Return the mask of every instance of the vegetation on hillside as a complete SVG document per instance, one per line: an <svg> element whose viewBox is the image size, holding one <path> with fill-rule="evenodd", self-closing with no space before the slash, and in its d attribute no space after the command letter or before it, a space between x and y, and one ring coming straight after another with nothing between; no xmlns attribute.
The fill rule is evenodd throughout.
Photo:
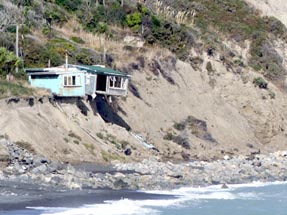
<svg viewBox="0 0 287 215"><path fill-rule="evenodd" d="M5 48L4 47L0 47L0 99L5 98L11 96L28 96L33 94L33 90L29 88L25 87L21 81L15 82L11 82L4 80L8 77L19 80L25 78L25 75L22 67L23 63L21 58L16 57L16 55ZM16 72L16 67L18 67L18 72Z"/></svg>
<svg viewBox="0 0 287 215"><path fill-rule="evenodd" d="M175 13L179 13L182 11L193 11L193 16L189 15L188 19L194 23L194 28L197 33L205 42L207 48L212 48L224 54L224 51L221 43L222 35L235 42L242 45L245 40L251 41L249 65L251 67L257 71L261 71L265 75L267 79L276 81L286 75L286 72L282 65L283 60L273 47L272 43L274 40L281 39L286 41L287 37L287 31L285 26L278 20L272 17L261 17L256 10L250 8L248 4L242 0L223 0L207 1L209 0L179 1L163 0L163 7L162 11L171 11L164 8L173 8L172 11L176 11Z"/></svg>
<svg viewBox="0 0 287 215"><path fill-rule="evenodd" d="M4 47L0 47L0 77L1 79L6 78L6 75L11 74L15 75L15 68L21 66L22 64L23 63L21 58L17 58L15 54L13 52L9 51L5 48Z"/></svg>

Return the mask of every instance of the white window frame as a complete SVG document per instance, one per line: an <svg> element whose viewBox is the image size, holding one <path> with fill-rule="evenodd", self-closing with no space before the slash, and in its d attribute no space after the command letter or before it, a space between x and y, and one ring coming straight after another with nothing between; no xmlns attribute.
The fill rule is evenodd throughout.
<svg viewBox="0 0 287 215"><path fill-rule="evenodd" d="M123 84L124 82L123 77L119 76L110 76L109 79L109 87L115 89L125 89L123 88ZM120 80L119 86L120 87L116 86L117 78L121 79Z"/></svg>
<svg viewBox="0 0 287 215"><path fill-rule="evenodd" d="M63 76L63 86L66 87L80 86L81 84L80 77L78 74L78 79L80 83L78 85L77 82L77 76L75 75L67 75Z"/></svg>

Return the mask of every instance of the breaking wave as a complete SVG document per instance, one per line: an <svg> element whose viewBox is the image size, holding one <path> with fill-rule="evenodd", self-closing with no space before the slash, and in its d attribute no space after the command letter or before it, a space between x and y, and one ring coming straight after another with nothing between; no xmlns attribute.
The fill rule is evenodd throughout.
<svg viewBox="0 0 287 215"><path fill-rule="evenodd" d="M161 214L161 208L184 208L187 202L195 202L200 203L200 201L221 200L259 200L262 198L261 193L251 192L245 192L243 188L260 187L284 184L287 184L282 182L270 183L255 182L250 184L232 185L228 185L228 189L222 189L220 185L200 188L190 188L186 187L169 191L148 191L145 193L156 194L164 194L173 195L176 197L172 199L139 200L123 199L115 201L106 201L101 204L89 205L85 205L79 208L47 208L43 207L31 208L40 211L40 215L147 215L154 215Z"/></svg>

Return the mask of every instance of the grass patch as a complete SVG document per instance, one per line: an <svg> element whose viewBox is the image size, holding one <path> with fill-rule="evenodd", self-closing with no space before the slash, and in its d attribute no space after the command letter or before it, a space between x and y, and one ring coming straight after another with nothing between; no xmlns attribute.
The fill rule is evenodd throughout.
<svg viewBox="0 0 287 215"><path fill-rule="evenodd" d="M126 149L128 145L130 145L128 141L123 140L119 142L121 143L120 144L122 149Z"/></svg>
<svg viewBox="0 0 287 215"><path fill-rule="evenodd" d="M101 138L107 142L112 143L114 145L115 145L116 148L120 150L122 149L122 146L121 142L118 141L114 135L108 134L106 136L102 135L99 136L103 137Z"/></svg>
<svg viewBox="0 0 287 215"><path fill-rule="evenodd" d="M115 154L102 150L101 153L102 158L107 162L114 160L121 160L123 159L119 156Z"/></svg>
<svg viewBox="0 0 287 215"><path fill-rule="evenodd" d="M73 143L77 145L81 144L80 143L78 140L74 140Z"/></svg>
<svg viewBox="0 0 287 215"><path fill-rule="evenodd" d="M85 143L83 144L88 151L93 155L95 156L95 151L94 153L95 148L93 144L87 144Z"/></svg>
<svg viewBox="0 0 287 215"><path fill-rule="evenodd" d="M34 154L36 152L34 148L33 148L31 144L25 141L18 141L14 143L19 147L24 149Z"/></svg>
<svg viewBox="0 0 287 215"><path fill-rule="evenodd" d="M170 141L174 139L175 137L175 135L170 132L167 132L163 137L164 140L169 140Z"/></svg>
<svg viewBox="0 0 287 215"><path fill-rule="evenodd" d="M73 131L69 131L68 137L69 135L69 137L77 139L79 141L83 140L81 139L82 138L73 132Z"/></svg>
<svg viewBox="0 0 287 215"><path fill-rule="evenodd" d="M261 77L256 77L258 78L254 78L253 82L254 86L259 87L261 89L267 89L268 85L267 81L265 80Z"/></svg>
<svg viewBox="0 0 287 215"><path fill-rule="evenodd" d="M96 133L96 136L103 140L104 139L104 135L103 134L99 132L100 133Z"/></svg>
<svg viewBox="0 0 287 215"><path fill-rule="evenodd" d="M181 131L185 129L185 122L175 122L173 126L176 130Z"/></svg>
<svg viewBox="0 0 287 215"><path fill-rule="evenodd" d="M0 138L9 139L9 136L6 134L2 134L1 133Z"/></svg>
<svg viewBox="0 0 287 215"><path fill-rule="evenodd" d="M70 152L69 149L66 148L62 150L63 154L67 155L71 153Z"/></svg>
<svg viewBox="0 0 287 215"><path fill-rule="evenodd" d="M0 98L6 98L12 96L32 96L34 92L34 90L30 88L24 86L23 83L19 82L17 83L9 82L2 80L0 80Z"/></svg>

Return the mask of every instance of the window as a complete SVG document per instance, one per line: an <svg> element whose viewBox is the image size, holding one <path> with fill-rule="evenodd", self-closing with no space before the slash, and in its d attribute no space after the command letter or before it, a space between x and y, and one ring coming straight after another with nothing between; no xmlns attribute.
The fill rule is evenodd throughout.
<svg viewBox="0 0 287 215"><path fill-rule="evenodd" d="M72 85L76 85L76 76L72 76Z"/></svg>
<svg viewBox="0 0 287 215"><path fill-rule="evenodd" d="M110 78L110 87L113 88L122 88L122 78L117 76L113 76L111 77Z"/></svg>
<svg viewBox="0 0 287 215"><path fill-rule="evenodd" d="M115 79L115 77L110 77L110 87L114 87Z"/></svg>
<svg viewBox="0 0 287 215"><path fill-rule="evenodd" d="M64 76L64 86L76 86L76 76Z"/></svg>
<svg viewBox="0 0 287 215"><path fill-rule="evenodd" d="M121 78L120 77L116 77L115 86L117 88L121 88Z"/></svg>

